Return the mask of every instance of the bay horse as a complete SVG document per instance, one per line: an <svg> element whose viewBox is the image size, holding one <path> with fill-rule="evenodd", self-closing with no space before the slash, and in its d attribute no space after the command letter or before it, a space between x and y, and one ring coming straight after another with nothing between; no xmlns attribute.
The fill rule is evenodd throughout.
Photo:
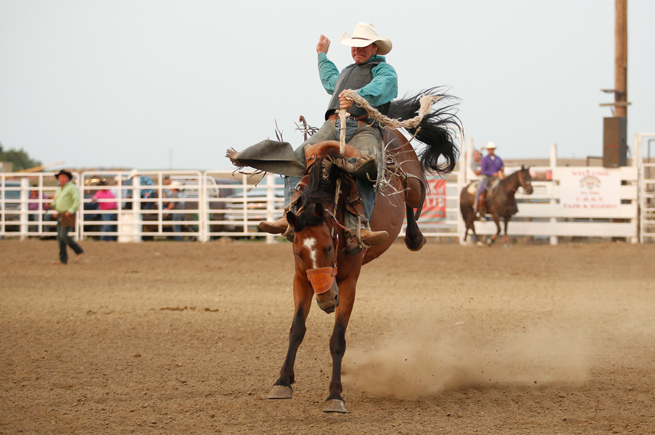
<svg viewBox="0 0 655 435"><path fill-rule="evenodd" d="M500 218L504 218L504 225L503 244L508 247L508 236L507 232L508 224L512 216L518 212L516 203L515 194L518 188L522 187L525 193L529 195L533 193L532 180L528 167L521 166L521 169L511 174L501 181L498 186L485 196L485 208L491 215L497 227L497 232L488 241L489 247L494 243L501 231ZM477 237L474 224L475 216L474 210L475 202L475 190L477 190L477 181L473 181L463 188L460 194L460 209L466 228L463 241L466 241L469 230L471 230L475 241Z"/></svg>
<svg viewBox="0 0 655 435"><path fill-rule="evenodd" d="M308 171L308 180L303 192L296 212L288 210L286 217L294 232L293 245L295 272L293 280L294 314L289 334L288 350L278 378L268 396L269 399L290 399L295 378L294 365L298 349L305 335L307 319L314 297L321 309L328 313L335 312L335 321L329 344L332 361L332 371L328 397L323 412L347 412L342 394L341 368L346 348L345 335L355 300L356 287L362 266L383 254L393 243L401 231L405 214L407 218L405 243L410 250L419 250L426 241L416 224L425 195L425 173L430 172L446 173L454 169L458 153L453 137L453 127L461 128L457 116L450 111L452 105L431 112L425 116L419 126L409 131L426 146L418 157L409 142L400 132L386 128L384 138L388 157L392 156L398 167L388 181L393 187L393 194L378 192L370 223L372 230L387 230L390 238L382 245L366 248L354 255L345 252L347 230L344 226L344 209L349 190L354 181L353 176L333 163L342 156L329 151L314 160ZM419 110L419 95L392 102L389 116L405 119L413 117ZM327 150L339 142L316 144Z"/></svg>

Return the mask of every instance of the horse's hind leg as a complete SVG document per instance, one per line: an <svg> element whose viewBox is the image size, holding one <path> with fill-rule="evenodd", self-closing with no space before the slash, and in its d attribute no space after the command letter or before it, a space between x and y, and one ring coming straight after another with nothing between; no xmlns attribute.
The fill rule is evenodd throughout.
<svg viewBox="0 0 655 435"><path fill-rule="evenodd" d="M493 235L491 237L488 242L488 245L491 246L496 240L500 234L501 233L500 218L496 213L495 210L492 214L492 216L497 228L497 232Z"/></svg>
<svg viewBox="0 0 655 435"><path fill-rule="evenodd" d="M266 398L273 399L290 399L292 396L292 390L291 385L295 380L294 365L298 349L304 338L306 330L306 321L311 305L313 290L302 283L296 278L294 281L294 297L296 306L294 318L290 330L288 351L284 362L280 371L280 376Z"/></svg>
<svg viewBox="0 0 655 435"><path fill-rule="evenodd" d="M405 244L407 248L413 251L417 251L421 249L427 241L421 232L418 226L415 218L413 209L408 205L406 205L406 210L407 222L406 233L404 239Z"/></svg>

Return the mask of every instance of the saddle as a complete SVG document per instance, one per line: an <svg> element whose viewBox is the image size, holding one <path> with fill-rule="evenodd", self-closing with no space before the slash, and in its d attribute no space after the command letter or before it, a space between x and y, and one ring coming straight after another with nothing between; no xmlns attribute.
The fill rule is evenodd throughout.
<svg viewBox="0 0 655 435"><path fill-rule="evenodd" d="M312 145L308 146L305 151L305 158L306 168L305 173L308 173L310 166L319 158L340 150L340 143L336 141L325 141ZM354 158L358 159L362 157L359 150L350 145L346 144L345 147L345 152L340 156L347 159L350 158Z"/></svg>
<svg viewBox="0 0 655 435"><path fill-rule="evenodd" d="M345 153L340 153L340 143L336 141L324 141L307 147L305 151L305 157L306 167L305 174L298 183L286 209L287 210L295 209L304 189L308 184L309 171L312 165L321 158L329 155L333 155L325 165L335 165L347 172L349 177L354 177L372 162L375 163L373 157L362 156L361 152L350 145L345 145ZM350 187L348 192L344 192L346 199L346 209L352 214L359 217L364 223L368 223L360 196L355 182L347 183ZM335 153L339 153L336 158Z"/></svg>
<svg viewBox="0 0 655 435"><path fill-rule="evenodd" d="M481 181L472 181L467 187L467 192L474 196L475 196L479 188ZM496 177L492 182L488 185L485 193L493 193L497 189L500 184L501 179Z"/></svg>

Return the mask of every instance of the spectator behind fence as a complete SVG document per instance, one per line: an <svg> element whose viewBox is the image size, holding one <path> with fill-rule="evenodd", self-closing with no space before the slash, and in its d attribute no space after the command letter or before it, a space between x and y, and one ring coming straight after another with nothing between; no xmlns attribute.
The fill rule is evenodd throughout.
<svg viewBox="0 0 655 435"><path fill-rule="evenodd" d="M32 189L29 193L28 208L30 212L28 220L34 222L39 222L39 215L41 211L45 211L46 213L50 206L49 203L49 197L44 193L41 194L41 201L39 198L39 191L36 189ZM34 232L38 232L38 225L30 225L30 231ZM45 221L45 215L42 220Z"/></svg>
<svg viewBox="0 0 655 435"><path fill-rule="evenodd" d="M156 197L154 188L155 184L153 180L149 177L144 175L138 175L139 182L139 186L141 202L140 207L141 209L148 210L155 208L155 203L154 198ZM134 180L137 176L133 174L125 183L125 185L134 186ZM135 197L134 193L130 189L129 194L130 197Z"/></svg>
<svg viewBox="0 0 655 435"><path fill-rule="evenodd" d="M177 181L173 181L168 184L169 189L164 190L164 196L167 198L173 199L173 201L164 202L164 211L181 210L185 210L185 204L183 200L185 197L184 193L180 190L180 185ZM184 213L176 212L171 212L170 216L165 214L165 218L173 220L175 222L181 222L184 218ZM180 223L174 223L173 230L176 234L173 239L175 241L182 241L182 237L180 234L182 229Z"/></svg>
<svg viewBox="0 0 655 435"><path fill-rule="evenodd" d="M59 260L58 264L68 264L68 259L67 246L70 246L76 254L75 263L80 262L84 255L84 250L69 235L69 231L74 230L75 224L76 214L80 206L80 198L78 189L72 182L72 174L65 170L60 170L55 176L59 182L51 206L58 213L57 236L59 251Z"/></svg>
<svg viewBox="0 0 655 435"><path fill-rule="evenodd" d="M482 155L480 151L474 148L472 151L472 157L469 164L469 167L472 173L473 174L468 174L472 177L480 176L482 171L481 166Z"/></svg>
<svg viewBox="0 0 655 435"><path fill-rule="evenodd" d="M98 186L103 186L103 188L99 190L93 195L92 200L93 202L98 204L98 210L103 211L117 210L118 206L115 196L110 189L106 188L107 184L105 180L101 180L98 184ZM104 223L102 229L102 233L110 233L116 231L116 226L108 223L108 222L117 220L117 213L102 213L101 216ZM116 236L107 234L103 234L100 238L101 241L116 241Z"/></svg>

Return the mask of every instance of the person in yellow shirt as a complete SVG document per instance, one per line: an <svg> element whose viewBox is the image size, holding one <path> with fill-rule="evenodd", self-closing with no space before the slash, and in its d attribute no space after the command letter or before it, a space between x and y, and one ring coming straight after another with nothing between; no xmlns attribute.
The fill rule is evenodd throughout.
<svg viewBox="0 0 655 435"><path fill-rule="evenodd" d="M71 181L73 177L69 171L64 170L60 170L55 176L59 182L59 186L56 190L51 206L58 214L57 225L57 237L59 248L59 263L66 265L68 262L67 246L70 246L76 254L75 263L79 262L84 257L84 250L68 234L75 226L75 217L80 205L80 198L78 189Z"/></svg>

